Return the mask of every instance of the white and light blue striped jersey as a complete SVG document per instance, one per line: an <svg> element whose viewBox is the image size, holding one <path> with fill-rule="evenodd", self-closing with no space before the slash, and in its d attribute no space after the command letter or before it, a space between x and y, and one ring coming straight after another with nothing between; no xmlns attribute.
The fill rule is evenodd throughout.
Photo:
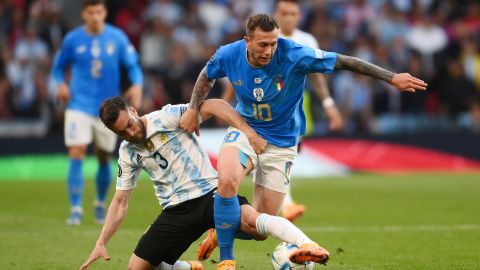
<svg viewBox="0 0 480 270"><path fill-rule="evenodd" d="M164 209L206 194L218 185L217 173L211 164L207 153L199 144L196 135L183 131L179 126L179 120L182 114L188 109L188 104L168 105L159 110L146 115L147 119L146 134L146 142L139 144L123 141L119 149L117 190L130 190L134 188L142 170L146 172L152 180L157 198Z"/></svg>

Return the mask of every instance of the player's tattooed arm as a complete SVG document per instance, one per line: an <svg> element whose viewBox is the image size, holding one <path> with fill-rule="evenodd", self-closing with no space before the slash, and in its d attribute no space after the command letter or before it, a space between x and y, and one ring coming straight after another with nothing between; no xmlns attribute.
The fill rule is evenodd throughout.
<svg viewBox="0 0 480 270"><path fill-rule="evenodd" d="M195 84L190 102L190 109L198 110L202 101L204 101L209 92L213 86L215 80L209 80L207 77L206 72L206 68L203 68L199 75Z"/></svg>
<svg viewBox="0 0 480 270"><path fill-rule="evenodd" d="M340 69L352 71L361 74L373 77L384 81L388 83L391 83L395 73L387 70L368 62L358 58L344 55L338 53L337 60L335 65L335 69Z"/></svg>
<svg viewBox="0 0 480 270"><path fill-rule="evenodd" d="M359 58L338 54L337 56L337 60L335 65L335 69L342 69L352 71L361 74L373 77L384 81L390 84L395 87L401 91L414 92L417 90L426 90L427 84L422 80L411 75L407 73L394 73L373 64L360 59Z"/></svg>

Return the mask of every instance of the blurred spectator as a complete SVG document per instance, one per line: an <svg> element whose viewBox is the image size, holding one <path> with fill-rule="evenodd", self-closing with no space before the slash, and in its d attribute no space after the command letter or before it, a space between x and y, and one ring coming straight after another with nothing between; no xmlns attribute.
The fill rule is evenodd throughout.
<svg viewBox="0 0 480 270"><path fill-rule="evenodd" d="M132 44L137 48L139 48L140 41L142 32L143 32L145 23L143 19L143 16L139 16L140 13L141 15L145 6L144 1L140 0L136 0L134 1L126 1L125 0L126 4L118 10L115 19L115 25L122 29L127 35Z"/></svg>
<svg viewBox="0 0 480 270"><path fill-rule="evenodd" d="M472 131L478 134L480 134L480 96L478 93L474 99L473 98L470 107L471 123L471 127Z"/></svg>
<svg viewBox="0 0 480 270"><path fill-rule="evenodd" d="M430 14L422 14L419 19L419 20L410 30L407 35L407 42L412 49L418 52L422 55L422 67L426 70L426 74L429 78L434 75L434 68L433 57L435 53L439 52L447 46L447 36L444 30L438 25L434 24L433 20Z"/></svg>
<svg viewBox="0 0 480 270"><path fill-rule="evenodd" d="M473 38L469 37L470 38L465 38L462 42L461 47L462 45L461 54L461 59L465 73L465 76L470 80L476 84L477 90L480 90L480 52L478 46Z"/></svg>
<svg viewBox="0 0 480 270"><path fill-rule="evenodd" d="M375 132L378 119L392 119L399 125L389 131L406 131L404 126L413 127L411 131L419 130L421 124L411 124L426 115L437 121L457 122L456 116L466 115L475 123L476 106L469 96L471 92L471 81L475 84L477 93L480 93L480 1L430 0L302 0L301 4L305 15L302 21L302 29L312 32L322 49L360 57L386 67L396 72L406 72L428 81L429 87L426 93L400 93L383 83L374 82L346 73L340 73L331 77L332 91L344 107L344 116L352 123L349 131ZM197 75L219 45L243 38L245 20L250 14L262 12L271 13L276 0L135 0L111 0L109 4L109 22L122 28L139 51L145 75L143 111L151 111L171 102L187 102ZM80 12L83 2L64 0L0 0L0 46L3 50L0 71L0 118L10 117L14 121L19 114L34 115L39 102L43 104L47 73L51 60L66 32L81 24ZM223 83L218 82L210 93L210 97L222 96ZM449 125L433 126L450 132ZM460 65L461 76L455 66L452 61ZM320 120L319 110L315 118ZM449 118L442 112L448 112Z"/></svg>
<svg viewBox="0 0 480 270"><path fill-rule="evenodd" d="M469 81L465 76L461 63L456 59L451 59L447 65L448 76L444 77L439 85L439 94L446 111L451 118L455 121L460 116L468 111L470 103L476 92L475 86L472 81Z"/></svg>
<svg viewBox="0 0 480 270"><path fill-rule="evenodd" d="M147 20L151 20L152 19L157 18L161 19L163 23L173 27L180 21L183 15L183 11L180 5L175 2L171 0L153 0L146 10L145 13Z"/></svg>
<svg viewBox="0 0 480 270"><path fill-rule="evenodd" d="M15 89L14 96L14 105L19 114L27 116L35 116L40 101L45 101L46 99L45 69L48 63L48 52L47 45L38 37L37 30L34 25L30 24L26 28L24 37L17 44L14 49L14 54L8 65L8 77L10 82Z"/></svg>

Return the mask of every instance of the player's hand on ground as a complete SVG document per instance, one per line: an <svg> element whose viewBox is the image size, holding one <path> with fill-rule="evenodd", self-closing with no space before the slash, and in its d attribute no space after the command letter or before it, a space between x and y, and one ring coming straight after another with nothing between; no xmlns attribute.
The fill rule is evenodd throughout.
<svg viewBox="0 0 480 270"><path fill-rule="evenodd" d="M395 74L393 78L392 77L391 85L402 91L413 92L417 90L426 90L427 84L422 80L415 77L414 77L408 73L397 73L399 74Z"/></svg>
<svg viewBox="0 0 480 270"><path fill-rule="evenodd" d="M250 144L256 153L256 154L260 154L264 152L266 149L268 142L263 138L257 134L254 134L254 135L248 138L250 143Z"/></svg>
<svg viewBox="0 0 480 270"><path fill-rule="evenodd" d="M199 124L197 116L198 114L198 110L189 109L181 116L180 121L180 127L184 130L191 133L194 132L198 135L200 135L199 130Z"/></svg>
<svg viewBox="0 0 480 270"><path fill-rule="evenodd" d="M68 86L66 83L62 83L58 86L57 97L60 101L64 103L68 103L68 102L70 98L70 91Z"/></svg>
<svg viewBox="0 0 480 270"><path fill-rule="evenodd" d="M325 108L325 112L329 120L329 129L332 131L339 131L343 129L343 121L341 116L336 106L330 106Z"/></svg>
<svg viewBox="0 0 480 270"><path fill-rule="evenodd" d="M96 260L100 258L102 258L107 261L111 259L112 258L108 256L106 248L104 245L96 244L95 248L94 249L87 260L86 260L80 268L80 270L85 270Z"/></svg>

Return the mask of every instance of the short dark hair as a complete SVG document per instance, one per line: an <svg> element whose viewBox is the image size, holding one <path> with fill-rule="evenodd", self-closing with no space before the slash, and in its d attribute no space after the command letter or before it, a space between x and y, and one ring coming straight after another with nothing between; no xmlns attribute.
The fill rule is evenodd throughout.
<svg viewBox="0 0 480 270"><path fill-rule="evenodd" d="M279 28L278 22L271 16L267 14L261 13L252 16L248 18L246 25L246 35L249 36L259 27L262 31L269 32Z"/></svg>
<svg viewBox="0 0 480 270"><path fill-rule="evenodd" d="M106 6L105 0L83 0L83 7L84 9L89 6L98 5L102 5Z"/></svg>
<svg viewBox="0 0 480 270"><path fill-rule="evenodd" d="M100 107L99 115L102 122L110 129L111 129L117 120L121 110L127 111L128 110L128 106L124 99L120 97L114 97L109 99L108 99L103 102Z"/></svg>

